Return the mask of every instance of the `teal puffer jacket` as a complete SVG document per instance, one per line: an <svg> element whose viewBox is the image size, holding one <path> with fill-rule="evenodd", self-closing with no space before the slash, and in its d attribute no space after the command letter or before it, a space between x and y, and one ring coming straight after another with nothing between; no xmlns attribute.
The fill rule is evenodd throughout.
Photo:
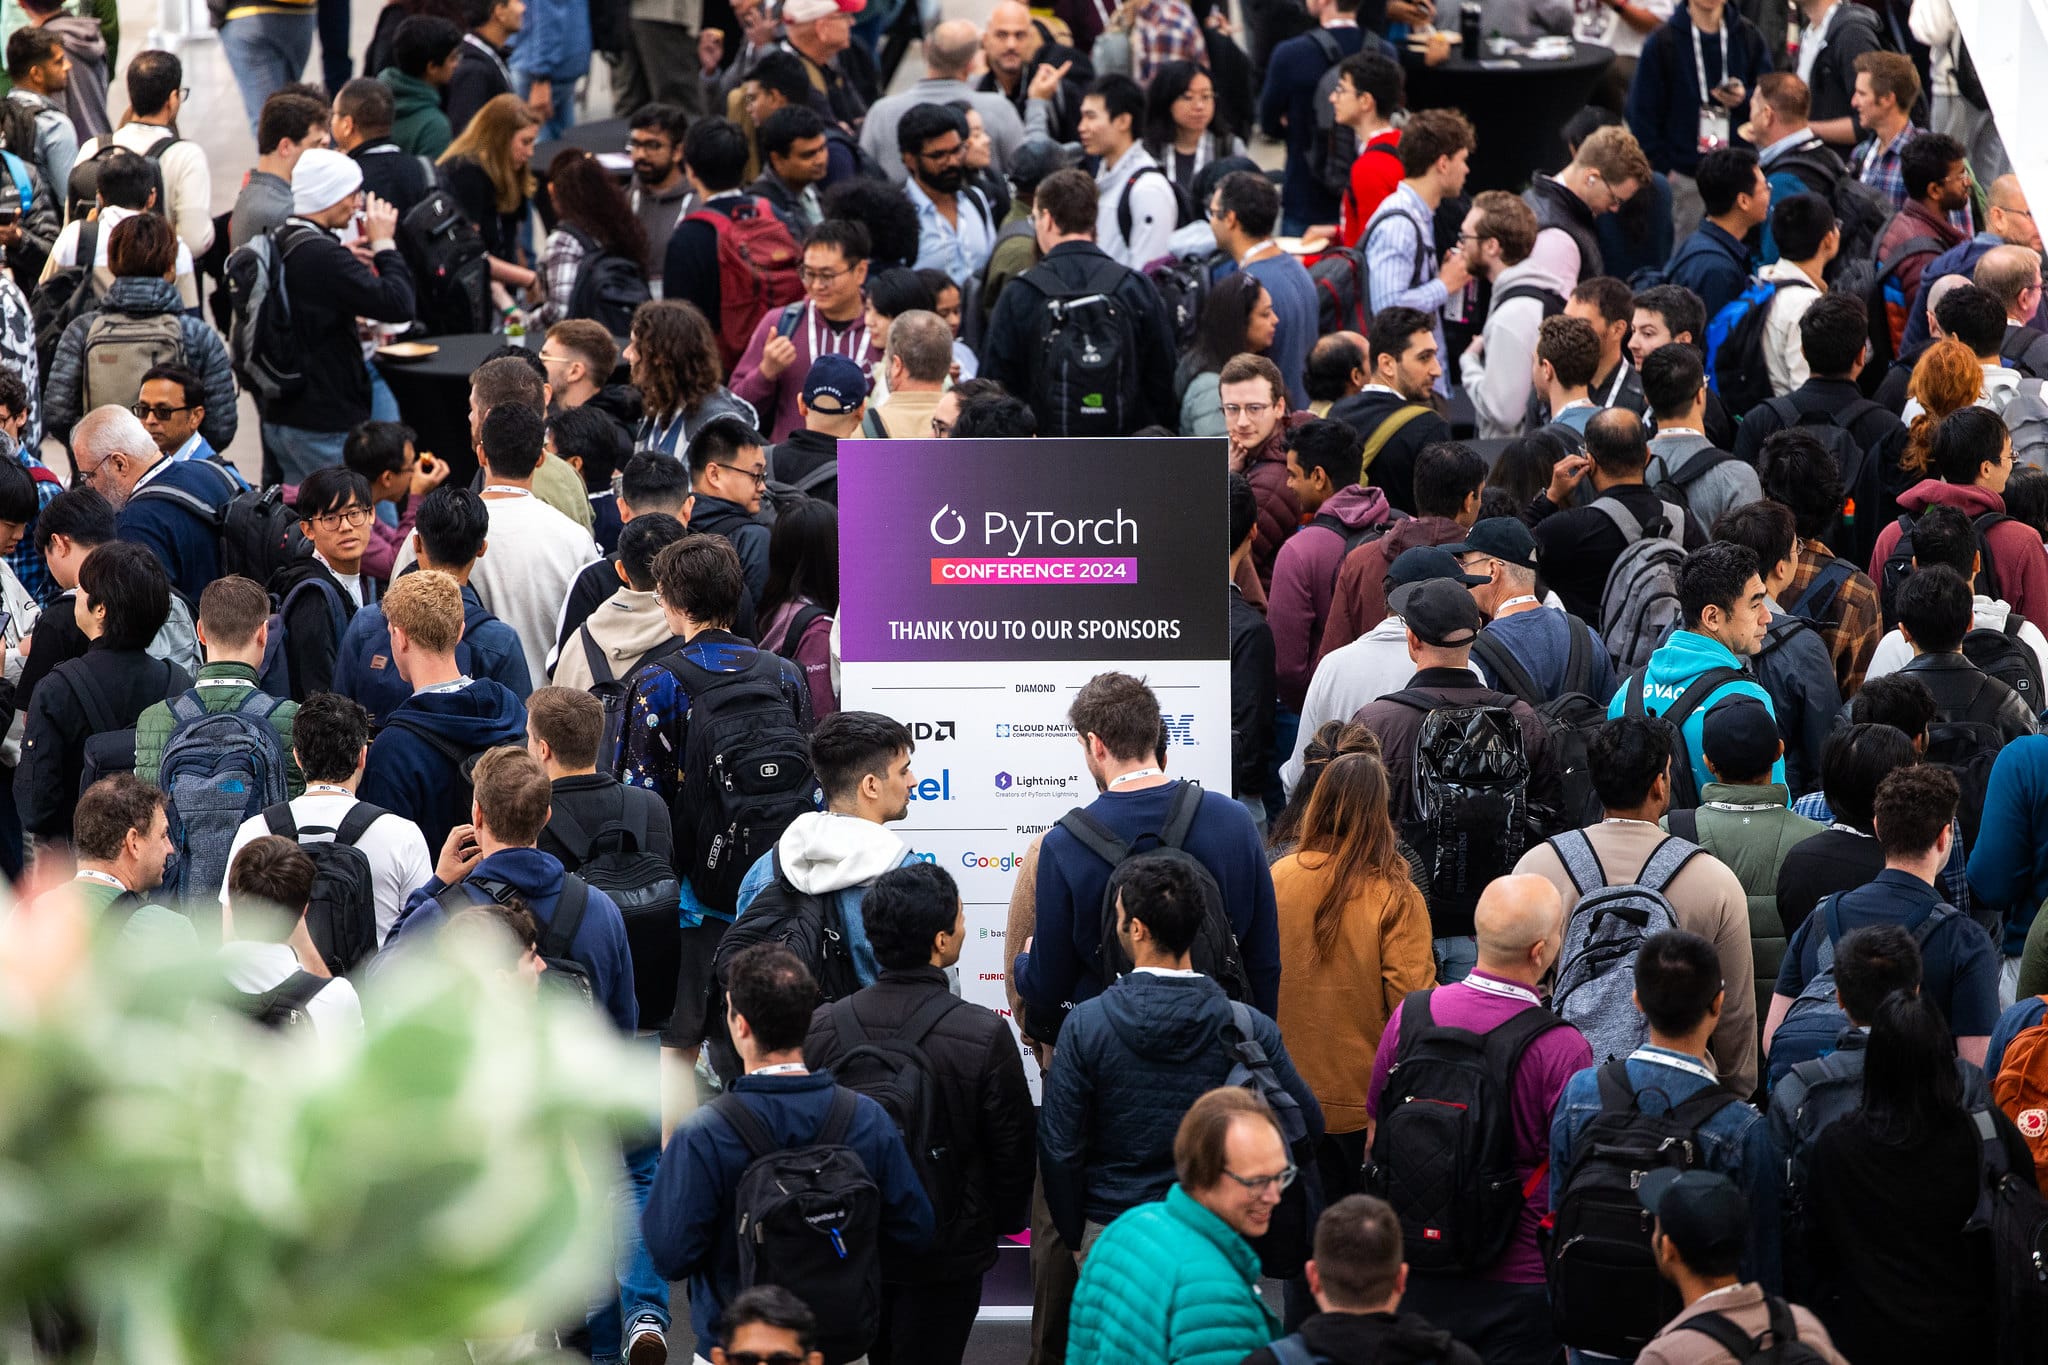
<svg viewBox="0 0 2048 1365"><path fill-rule="evenodd" d="M1278 1335L1278 1322L1256 1291L1260 1261L1245 1239L1175 1184L1162 1202L1143 1204L1124 1212L1102 1233L1087 1254L1070 1312L1067 1365L1125 1365L1137 1361L1174 1365L1234 1365Z"/></svg>

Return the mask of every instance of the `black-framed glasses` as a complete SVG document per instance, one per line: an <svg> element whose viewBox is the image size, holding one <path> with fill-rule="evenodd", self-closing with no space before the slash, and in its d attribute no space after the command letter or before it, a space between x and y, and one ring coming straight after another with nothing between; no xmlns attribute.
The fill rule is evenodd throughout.
<svg viewBox="0 0 2048 1365"><path fill-rule="evenodd" d="M951 436L952 424L934 416L930 421L930 427L933 437L940 439L946 439Z"/></svg>
<svg viewBox="0 0 2048 1365"><path fill-rule="evenodd" d="M1290 1164L1280 1172L1270 1175L1246 1177L1225 1169L1223 1173L1254 1195L1259 1195L1270 1189L1285 1190L1292 1184L1299 1172L1296 1166Z"/></svg>
<svg viewBox="0 0 2048 1365"><path fill-rule="evenodd" d="M765 466L758 470L749 470L736 465L725 462L712 461L712 463L751 479L757 488L765 488L768 482L768 474Z"/></svg>
<svg viewBox="0 0 2048 1365"><path fill-rule="evenodd" d="M768 1353L726 1351L724 1358L733 1365L802 1365L807 1358L801 1354L780 1351Z"/></svg>
<svg viewBox="0 0 2048 1365"><path fill-rule="evenodd" d="M368 524L376 514L372 508L357 506L308 518L324 530L335 531L345 526L353 528Z"/></svg>
<svg viewBox="0 0 2048 1365"><path fill-rule="evenodd" d="M168 421L174 415L192 410L193 405L174 405L162 403L153 404L139 401L131 405L131 411L138 419L147 420L153 417L160 422Z"/></svg>

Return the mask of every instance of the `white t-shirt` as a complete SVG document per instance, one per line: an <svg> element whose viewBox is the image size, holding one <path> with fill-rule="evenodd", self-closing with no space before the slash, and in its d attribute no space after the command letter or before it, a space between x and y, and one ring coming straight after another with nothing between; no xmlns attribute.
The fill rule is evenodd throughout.
<svg viewBox="0 0 2048 1365"><path fill-rule="evenodd" d="M489 520L487 550L471 570L469 581L486 608L518 634L532 679L549 677L547 661L564 602L580 571L601 557L589 531L535 496L485 497ZM394 560L393 578L417 558L409 536Z"/></svg>
<svg viewBox="0 0 2048 1365"><path fill-rule="evenodd" d="M1912 649L1898 629L1894 628L1885 634L1876 649L1865 675L1865 683L1897 671L1913 658ZM2006 602L1975 594L1973 628L2004 630L2012 609ZM2033 652L2038 666L2048 675L2048 638L2032 621L2022 619L2017 639Z"/></svg>
<svg viewBox="0 0 2048 1365"><path fill-rule="evenodd" d="M302 967L295 953L288 945L253 941L228 941L218 950L229 985L237 991L253 994L269 991L287 980ZM363 1034L363 1021L360 999L350 981L335 977L309 1000L305 1012L316 1031L324 1037L336 1039Z"/></svg>
<svg viewBox="0 0 2048 1365"><path fill-rule="evenodd" d="M1407 686L1418 670L1407 649L1407 627L1398 617L1389 615L1366 633L1333 651L1317 663L1304 698L1295 749L1280 769L1284 786L1290 794L1302 776L1304 751L1322 723L1335 719L1348 721L1362 706Z"/></svg>
<svg viewBox="0 0 2048 1365"><path fill-rule="evenodd" d="M397 814L386 814L370 824L356 844L370 864L377 919L377 939L380 947L396 921L411 891L426 884L433 875L432 855L417 824ZM305 794L289 803L302 842L326 842L358 800L342 789L313 784ZM270 832L260 814L245 821L238 830L230 848L226 866L232 867L235 857L249 842ZM224 884L218 897L224 906L229 898ZM310 834L313 829L326 829L327 834Z"/></svg>
<svg viewBox="0 0 2048 1365"><path fill-rule="evenodd" d="M1609 47L1620 57L1638 57L1649 34L1637 30L1620 17L1617 11L1596 0L1590 9L1582 4L1574 28L1574 37L1583 42ZM1633 0L1634 7L1651 12L1660 20L1667 20L1676 8L1677 0Z"/></svg>
<svg viewBox="0 0 2048 1365"><path fill-rule="evenodd" d="M103 206L98 214L93 263L96 283L102 292L111 287L113 276L109 263L109 243L114 227L138 211L112 205ZM41 278L46 281L58 270L78 265L77 251L83 224L74 220L63 228L54 243ZM177 248L175 270L177 287L187 307L197 307L199 300L193 257L187 245L181 240Z"/></svg>

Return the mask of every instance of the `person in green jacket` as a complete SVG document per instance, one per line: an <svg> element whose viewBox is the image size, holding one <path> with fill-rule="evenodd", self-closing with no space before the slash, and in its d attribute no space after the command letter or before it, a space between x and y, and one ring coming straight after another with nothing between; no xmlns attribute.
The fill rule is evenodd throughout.
<svg viewBox="0 0 2048 1365"><path fill-rule="evenodd" d="M72 843L78 869L74 880L47 894L76 896L94 925L104 920L121 925L114 932L120 951L153 960L197 947L197 934L189 917L160 905L140 903L146 895L159 887L172 850L164 794L130 774L114 774L95 783L79 798L74 815Z"/></svg>
<svg viewBox="0 0 2048 1365"><path fill-rule="evenodd" d="M453 139L452 125L442 106L442 96L460 60L462 33L452 21L433 15L413 15L399 24L392 42L392 65L378 73L378 79L391 89L396 109L390 139L406 153L437 159Z"/></svg>
<svg viewBox="0 0 2048 1365"><path fill-rule="evenodd" d="M1706 784L1699 809L1672 811L1661 822L1667 830L1701 846L1733 871L1746 892L1760 1018L1764 1018L1790 935L1777 907L1776 889L1779 870L1791 848L1827 827L1788 809L1788 788L1771 777L1784 746L1774 719L1761 703L1743 699L1725 703L1707 714L1703 730L1703 761L1715 780Z"/></svg>
<svg viewBox="0 0 2048 1365"><path fill-rule="evenodd" d="M1296 1173L1276 1121L1262 1099L1241 1087L1222 1087L1201 1095L1182 1120L1173 1145L1178 1179L1163 1201L1138 1205L1118 1216L1085 1250L1070 1313L1066 1365L1126 1365L1135 1361L1171 1361L1178 1365L1234 1365L1278 1335L1278 1320L1259 1295L1260 1259L1247 1240L1265 1234L1285 1189Z"/></svg>
<svg viewBox="0 0 2048 1365"><path fill-rule="evenodd" d="M254 700L271 700L259 687L259 673L268 640L270 608L269 593L249 579L232 576L210 582L200 596L198 634L206 655L192 691L209 714L246 709ZM156 786L164 753L175 727L169 701L155 703L142 712L136 722L136 777ZM305 783L293 751L293 729L298 707L297 701L279 701L268 717L286 756L286 781L290 797L302 796Z"/></svg>

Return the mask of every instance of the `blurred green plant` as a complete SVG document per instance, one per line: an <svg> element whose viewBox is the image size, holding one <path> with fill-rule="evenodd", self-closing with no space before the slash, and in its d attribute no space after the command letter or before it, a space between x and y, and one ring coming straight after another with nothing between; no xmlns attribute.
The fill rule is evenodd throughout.
<svg viewBox="0 0 2048 1365"><path fill-rule="evenodd" d="M365 1034L338 1042L305 1029L265 1033L223 1004L219 970L208 955L145 962L113 945L53 966L48 943L0 945L0 1361L25 1361L29 1304L63 1302L97 1339L97 1359L148 1365L402 1365L442 1359L464 1339L502 1339L576 1320L611 1274L618 1131L653 1123L654 1076L589 1009L520 978L499 945L478 935L445 935L381 962L363 986Z"/></svg>

